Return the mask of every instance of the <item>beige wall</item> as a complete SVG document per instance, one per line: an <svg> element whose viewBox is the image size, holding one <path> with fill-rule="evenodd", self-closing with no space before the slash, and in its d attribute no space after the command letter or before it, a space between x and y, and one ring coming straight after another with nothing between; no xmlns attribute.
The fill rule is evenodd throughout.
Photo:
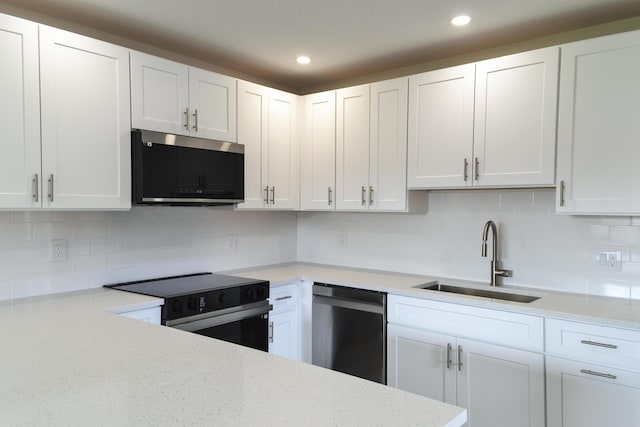
<svg viewBox="0 0 640 427"><path fill-rule="evenodd" d="M103 32L71 22L55 18L13 6L0 1L0 12L20 17L64 29L124 46L201 68L228 75L301 95L399 77L500 56L604 35L640 29L640 16L562 33L512 44L498 46L487 49L475 50L470 46L470 52L463 55L458 55L421 63L407 67L392 69L384 72L363 75L356 78L333 82L329 84L304 88L297 90L267 81L245 73L229 69L217 64L206 62L192 57L188 57L167 49L163 49L112 34Z"/></svg>

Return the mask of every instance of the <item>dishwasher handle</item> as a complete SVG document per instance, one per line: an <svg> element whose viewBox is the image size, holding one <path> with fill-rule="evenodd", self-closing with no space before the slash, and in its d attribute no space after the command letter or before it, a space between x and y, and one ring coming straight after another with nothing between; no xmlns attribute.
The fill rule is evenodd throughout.
<svg viewBox="0 0 640 427"><path fill-rule="evenodd" d="M384 314L384 306L376 303L351 299L324 296L320 295L313 295L313 304L319 304L348 309L368 312L378 314Z"/></svg>

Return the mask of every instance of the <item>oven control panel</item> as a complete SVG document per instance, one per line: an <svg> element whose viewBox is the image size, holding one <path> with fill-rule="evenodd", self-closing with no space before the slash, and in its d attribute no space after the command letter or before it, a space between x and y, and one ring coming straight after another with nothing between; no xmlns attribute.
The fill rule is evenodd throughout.
<svg viewBox="0 0 640 427"><path fill-rule="evenodd" d="M259 282L240 286L207 291L183 296L167 298L165 301L163 317L165 321L178 319L204 313L211 312L267 300L269 296L269 282Z"/></svg>

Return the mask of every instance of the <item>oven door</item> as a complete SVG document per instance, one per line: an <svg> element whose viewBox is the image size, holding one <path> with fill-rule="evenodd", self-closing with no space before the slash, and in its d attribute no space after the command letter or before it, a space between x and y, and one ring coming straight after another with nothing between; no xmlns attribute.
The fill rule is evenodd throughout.
<svg viewBox="0 0 640 427"><path fill-rule="evenodd" d="M268 351L268 327L269 319L268 314L272 307L266 300L261 302L244 305L174 320L165 322L167 326L234 343L264 351Z"/></svg>

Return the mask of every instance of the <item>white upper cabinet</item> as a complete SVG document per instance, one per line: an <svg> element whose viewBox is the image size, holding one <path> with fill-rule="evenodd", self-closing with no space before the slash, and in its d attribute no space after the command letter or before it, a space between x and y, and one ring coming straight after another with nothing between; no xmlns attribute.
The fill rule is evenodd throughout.
<svg viewBox="0 0 640 427"><path fill-rule="evenodd" d="M302 141L301 176L301 208L307 210L335 210L336 154L336 95L335 90L304 96L304 133Z"/></svg>
<svg viewBox="0 0 640 427"><path fill-rule="evenodd" d="M409 153L408 182L410 188L506 187L553 186L555 177L555 154L556 108L559 60L557 47L552 47L425 73L410 77L409 112Z"/></svg>
<svg viewBox="0 0 640 427"><path fill-rule="evenodd" d="M42 176L43 189L42 194L43 207L59 209L126 209L131 207L130 151L129 51L125 48L68 32L40 25L40 77L41 99Z"/></svg>
<svg viewBox="0 0 640 427"><path fill-rule="evenodd" d="M350 88L337 90L336 156L336 208L340 210L368 210L369 174L369 123L370 91L369 84Z"/></svg>
<svg viewBox="0 0 640 427"><path fill-rule="evenodd" d="M132 127L137 128L232 142L236 142L236 79L183 64L139 52L131 51L131 89Z"/></svg>
<svg viewBox="0 0 640 427"><path fill-rule="evenodd" d="M471 186L470 163L472 161L475 65L469 64L420 74L410 77L408 143L408 187L413 188L430 188Z"/></svg>
<svg viewBox="0 0 640 427"><path fill-rule="evenodd" d="M39 80L38 35L38 24L6 15L0 15L0 55L3 59L3 64L0 68L0 124L2 135L0 142L0 208L29 208L41 206L40 118Z"/></svg>
<svg viewBox="0 0 640 427"><path fill-rule="evenodd" d="M240 80L238 87L238 142L245 146L245 203L239 204L238 209L297 209L299 202L299 162L297 140L297 96Z"/></svg>
<svg viewBox="0 0 640 427"><path fill-rule="evenodd" d="M296 209L299 204L299 163L297 129L297 96L270 88L268 119L268 151L265 156L268 162L266 166L267 174L264 182L269 188L270 207L280 209ZM264 175L265 167L263 162L263 177Z"/></svg>
<svg viewBox="0 0 640 427"><path fill-rule="evenodd" d="M371 210L405 210L407 206L407 116L408 78L402 78L371 84L370 146L370 157L369 202Z"/></svg>
<svg viewBox="0 0 640 427"><path fill-rule="evenodd" d="M537 186L554 185L555 173L556 123L559 59L559 50L556 46L479 62L476 66L476 89L474 131L474 163L477 186Z"/></svg>
<svg viewBox="0 0 640 427"><path fill-rule="evenodd" d="M373 210L392 211L402 211L407 209L406 179L407 133L407 103L408 81L407 77L367 85L337 90L336 114L336 209L363 211Z"/></svg>
<svg viewBox="0 0 640 427"><path fill-rule="evenodd" d="M189 67L189 80L190 128L190 135L198 137L233 142L237 141L236 106L237 98L236 89L237 81L233 78L193 67Z"/></svg>
<svg viewBox="0 0 640 427"><path fill-rule="evenodd" d="M558 142L558 173L557 212L579 214L636 215L640 213L640 190L638 192L640 148L638 137L640 130L640 30L572 43L562 46L562 64L560 80Z"/></svg>

